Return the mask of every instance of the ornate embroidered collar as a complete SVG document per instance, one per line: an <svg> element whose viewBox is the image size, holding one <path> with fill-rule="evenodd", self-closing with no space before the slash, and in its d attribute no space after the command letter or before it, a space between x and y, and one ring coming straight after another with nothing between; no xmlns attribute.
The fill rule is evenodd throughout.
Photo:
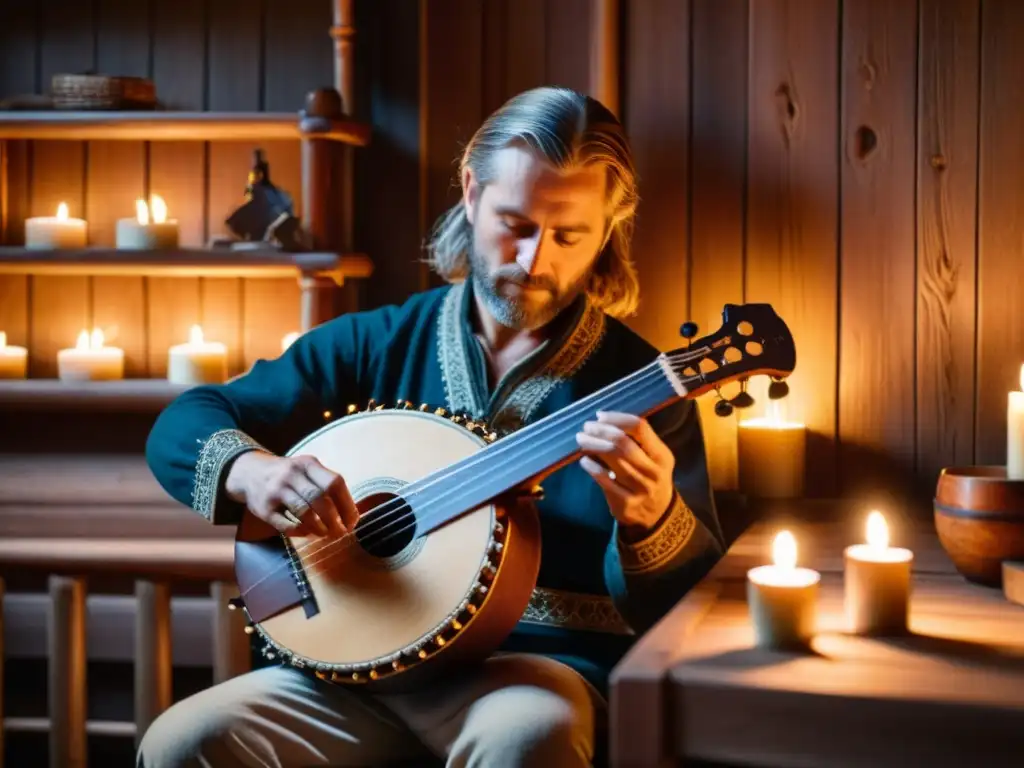
<svg viewBox="0 0 1024 768"><path fill-rule="evenodd" d="M467 281L452 286L445 295L438 320L438 355L449 409L489 422L492 429L501 432L513 430L529 421L540 404L559 384L573 376L593 354L603 337L605 329L605 313L588 301L582 300L571 309L563 330L513 367L499 382L492 393L488 392L486 362L478 341L473 334L470 318L472 288Z"/></svg>

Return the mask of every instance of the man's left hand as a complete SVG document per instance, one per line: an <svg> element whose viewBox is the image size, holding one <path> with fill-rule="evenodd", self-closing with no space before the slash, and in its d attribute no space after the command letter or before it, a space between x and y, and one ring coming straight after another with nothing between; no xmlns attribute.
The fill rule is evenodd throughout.
<svg viewBox="0 0 1024 768"><path fill-rule="evenodd" d="M598 421L588 421L576 437L583 454L579 464L603 489L612 514L628 532L630 538L639 538L651 531L667 510L674 496L673 473L675 462L674 455L645 419L630 414L615 412L598 412Z"/></svg>

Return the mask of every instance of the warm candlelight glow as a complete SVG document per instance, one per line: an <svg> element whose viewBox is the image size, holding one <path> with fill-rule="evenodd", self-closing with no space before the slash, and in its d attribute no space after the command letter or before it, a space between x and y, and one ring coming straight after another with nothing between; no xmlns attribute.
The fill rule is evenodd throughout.
<svg viewBox="0 0 1024 768"><path fill-rule="evenodd" d="M56 217L58 220L65 221L69 218L69 208L65 202L60 202L57 208L57 212Z"/></svg>
<svg viewBox="0 0 1024 768"><path fill-rule="evenodd" d="M124 370L124 353L122 349L106 345L103 330L95 327L91 332L85 328L78 334L75 347L58 351L58 377L63 380L106 380L123 378Z"/></svg>
<svg viewBox="0 0 1024 768"><path fill-rule="evenodd" d="M152 214L153 222L157 224L161 224L167 222L167 205L161 196L156 194L152 194L150 200L150 206Z"/></svg>
<svg viewBox="0 0 1024 768"><path fill-rule="evenodd" d="M139 224L143 226L149 224L149 209L145 200L141 199L136 199L136 219Z"/></svg>
<svg viewBox="0 0 1024 768"><path fill-rule="evenodd" d="M191 327L190 332L189 343L196 346L204 344L204 338L203 331L200 325L196 324Z"/></svg>
<svg viewBox="0 0 1024 768"><path fill-rule="evenodd" d="M3 348L7 346L7 339L6 332L0 331L0 348Z"/></svg>
<svg viewBox="0 0 1024 768"><path fill-rule="evenodd" d="M22 379L26 377L27 371L27 351L24 347L14 346L8 346L6 331L0 331L0 379Z"/></svg>
<svg viewBox="0 0 1024 768"><path fill-rule="evenodd" d="M761 428L781 430L801 430L806 427L803 423L787 420L785 409L785 400L769 400L765 410L764 416L751 418L740 421L740 426L748 428Z"/></svg>
<svg viewBox="0 0 1024 768"><path fill-rule="evenodd" d="M1020 371L1020 375L1019 379L1020 385L1020 390L1024 392L1024 364L1022 364Z"/></svg>
<svg viewBox="0 0 1024 768"><path fill-rule="evenodd" d="M171 382L190 386L202 384L221 383L227 379L227 346L220 341L206 340L201 324L193 324L190 328L188 341L171 347L169 350L167 379Z"/></svg>
<svg viewBox="0 0 1024 768"><path fill-rule="evenodd" d="M880 552L888 548L889 540L889 534L887 525L884 516L877 510L871 512L867 518L866 529L866 540L869 547Z"/></svg>
<svg viewBox="0 0 1024 768"><path fill-rule="evenodd" d="M795 539L789 531L781 531L775 538L773 544L773 561L776 567L782 570L792 570L796 567L797 555L797 548Z"/></svg>

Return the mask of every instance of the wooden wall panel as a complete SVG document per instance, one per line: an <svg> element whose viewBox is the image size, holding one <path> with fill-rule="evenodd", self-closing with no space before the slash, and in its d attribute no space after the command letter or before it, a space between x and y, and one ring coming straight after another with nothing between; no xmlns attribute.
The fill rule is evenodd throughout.
<svg viewBox="0 0 1024 768"><path fill-rule="evenodd" d="M838 2L828 0L808 5L795 0L771 0L751 4L751 38L748 209L746 301L771 303L791 328L797 348L797 367L790 381L791 395L780 404L780 416L805 423L808 429L807 493L825 496L835 491L838 193L838 150L837 77L839 34ZM752 382L751 390L759 402L754 415L763 414L768 406L764 377Z"/></svg>
<svg viewBox="0 0 1024 768"><path fill-rule="evenodd" d="M918 81L917 312L917 471L925 490L933 489L942 466L970 464L974 457L973 403L975 395L975 291L978 112L968 106L978 103L979 41L979 0L922 0L920 7L920 73Z"/></svg>
<svg viewBox="0 0 1024 768"><path fill-rule="evenodd" d="M692 179L691 185L690 318L699 325L701 334L712 332L721 325L723 304L744 302L744 291L747 101L748 0L693 0L692 133L691 137ZM699 399L713 483L716 488L736 488L736 416L721 418L714 414L715 397ZM724 397L732 397L740 391L737 383L722 388Z"/></svg>
<svg viewBox="0 0 1024 768"><path fill-rule="evenodd" d="M630 326L662 350L680 346L679 326L689 318L688 285L688 194L689 184L690 66L688 46L679 42L690 40L690 4L688 0L654 0L630 5L625 32L624 121L631 138L641 185L641 196L632 251L642 283L641 306L636 316L628 319Z"/></svg>
<svg viewBox="0 0 1024 768"><path fill-rule="evenodd" d="M1024 327L1019 310L1024 290L1024 188L1021 183L1021 170L1024 166L1024 52L1020 43L1024 30L1024 4L1010 0L986 0L983 5L980 134L978 304L976 462L1006 464L1007 391L1020 388L1020 371L1024 361Z"/></svg>
<svg viewBox="0 0 1024 768"><path fill-rule="evenodd" d="M914 350L915 336L915 119L917 60L917 11L915 2L884 0L843 3L842 85L841 248L839 416L841 482L844 492L884 502L887 488L901 490L913 470L915 450Z"/></svg>

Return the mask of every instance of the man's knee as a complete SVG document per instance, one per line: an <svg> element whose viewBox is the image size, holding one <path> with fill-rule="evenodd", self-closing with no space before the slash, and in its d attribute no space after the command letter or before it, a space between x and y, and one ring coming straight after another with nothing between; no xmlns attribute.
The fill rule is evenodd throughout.
<svg viewBox="0 0 1024 768"><path fill-rule="evenodd" d="M493 694L471 708L462 731L452 750L453 764L468 766L566 766L589 766L593 757L594 743L594 714L590 705L565 697L553 691L531 686L514 686Z"/></svg>
<svg viewBox="0 0 1024 768"><path fill-rule="evenodd" d="M230 766L243 764L227 742L246 730L245 722L248 716L272 695L277 670L267 669L240 676L200 692L175 704L159 716L148 728L140 744L137 757L137 768L189 768L202 765Z"/></svg>

